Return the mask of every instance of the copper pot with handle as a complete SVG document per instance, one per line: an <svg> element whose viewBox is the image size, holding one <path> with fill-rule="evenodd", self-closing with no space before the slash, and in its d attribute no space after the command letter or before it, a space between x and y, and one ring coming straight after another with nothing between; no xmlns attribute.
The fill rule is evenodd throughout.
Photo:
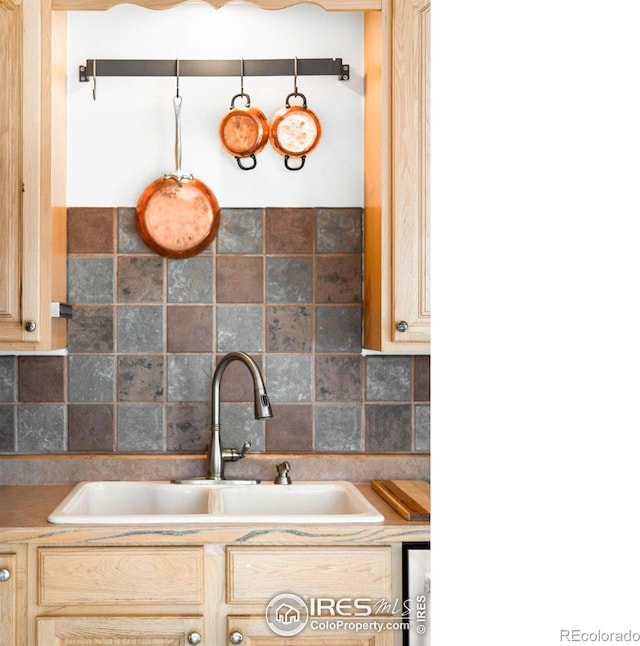
<svg viewBox="0 0 640 646"><path fill-rule="evenodd" d="M269 139L269 125L266 115L259 109L251 106L251 100L249 95L242 91L232 97L230 110L222 119L219 128L219 134L222 145L228 152L234 156L239 167L243 170L251 170L257 166L256 155L263 150ZM245 98L245 106L235 107L235 100ZM251 163L243 166L242 159L251 159Z"/></svg>
<svg viewBox="0 0 640 646"><path fill-rule="evenodd" d="M314 150L320 140L321 128L319 120L313 111L308 109L306 96L298 92L297 79L298 72L297 65L297 58L294 58L294 91L287 95L284 108L277 112L271 121L270 134L270 140L273 147L278 153L284 156L284 164L287 169L293 171L301 170L304 166L307 154ZM302 105L292 105L290 100L295 97L302 99ZM288 161L292 158L300 160L299 166L291 166Z"/></svg>
<svg viewBox="0 0 640 646"><path fill-rule="evenodd" d="M136 209L136 223L140 236L147 246L160 255L171 258L186 258L196 255L205 249L214 239L219 227L220 219L220 209L217 199L208 186L181 168L182 152L180 115L183 101L178 92L173 100L175 117L175 172L166 174L148 185L139 198Z"/></svg>

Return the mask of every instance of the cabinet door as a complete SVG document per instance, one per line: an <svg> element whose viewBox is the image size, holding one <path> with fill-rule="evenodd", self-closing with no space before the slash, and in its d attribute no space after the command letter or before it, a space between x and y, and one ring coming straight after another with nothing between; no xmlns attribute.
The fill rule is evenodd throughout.
<svg viewBox="0 0 640 646"><path fill-rule="evenodd" d="M0 236L0 350L47 350L64 347L66 342L66 325L64 320L51 318L51 302L66 300L66 283L65 132L65 57L64 38L66 26L64 13L52 14L50 0L0 0L0 39L7 54L0 59L0 82L4 91L0 106Z"/></svg>
<svg viewBox="0 0 640 646"><path fill-rule="evenodd" d="M39 617L37 621L37 646L121 646L184 646L191 643L206 646L203 630L203 617Z"/></svg>
<svg viewBox="0 0 640 646"><path fill-rule="evenodd" d="M372 617L325 617L309 620L305 628L297 635L282 637L275 633L269 626L264 616L237 616L229 615L227 619L227 646L233 646L239 644L243 646L279 646L286 642L287 646L391 646L402 642L401 629L395 629L398 620L386 616ZM365 624L371 625L376 620L382 627L363 628ZM354 622L360 624L357 630Z"/></svg>
<svg viewBox="0 0 640 646"><path fill-rule="evenodd" d="M15 646L17 643L17 579L16 575L17 557L15 554L0 554L0 646Z"/></svg>

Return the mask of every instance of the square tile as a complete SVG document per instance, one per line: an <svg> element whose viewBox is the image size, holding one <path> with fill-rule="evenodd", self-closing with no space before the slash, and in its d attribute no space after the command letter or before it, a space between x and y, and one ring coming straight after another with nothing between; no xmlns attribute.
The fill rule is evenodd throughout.
<svg viewBox="0 0 640 646"><path fill-rule="evenodd" d="M316 252L321 253L361 253L362 249L363 229L363 209L359 208L316 208Z"/></svg>
<svg viewBox="0 0 640 646"><path fill-rule="evenodd" d="M10 356L0 356L0 402L14 402L16 399L16 357Z"/></svg>
<svg viewBox="0 0 640 646"><path fill-rule="evenodd" d="M67 250L69 254L84 254L113 253L115 246L114 226L116 218L116 210L111 207L103 208L71 207L67 209Z"/></svg>
<svg viewBox="0 0 640 646"><path fill-rule="evenodd" d="M253 403L236 403L222 402L220 414L222 430L222 439L223 447L235 448L239 450L242 448L244 441L249 441L251 445L250 452L263 452L265 447L265 420L255 420Z"/></svg>
<svg viewBox="0 0 640 646"><path fill-rule="evenodd" d="M115 448L114 404L69 404L68 409L68 451L97 452L113 452Z"/></svg>
<svg viewBox="0 0 640 646"><path fill-rule="evenodd" d="M357 452L362 450L362 407L358 405L316 405L316 430L315 434L317 451L348 452Z"/></svg>
<svg viewBox="0 0 640 646"><path fill-rule="evenodd" d="M313 299L313 266L312 257L297 257L286 256L282 257L266 257L266 299L267 303L311 303Z"/></svg>
<svg viewBox="0 0 640 646"><path fill-rule="evenodd" d="M18 453L57 453L65 451L65 405L61 403L54 404L22 404L18 406Z"/></svg>
<svg viewBox="0 0 640 646"><path fill-rule="evenodd" d="M313 360L311 355L266 355L266 384L270 399L274 402L292 402L311 401L313 384L312 378Z"/></svg>
<svg viewBox="0 0 640 646"><path fill-rule="evenodd" d="M165 407L167 422L167 452L206 452L210 441L211 413L209 403L194 403L192 404L170 404Z"/></svg>
<svg viewBox="0 0 640 646"><path fill-rule="evenodd" d="M73 306L73 318L68 320L68 326L67 343L69 352L78 353L86 352L97 353L109 353L114 351L114 306L103 306L99 307L89 306Z"/></svg>
<svg viewBox="0 0 640 646"><path fill-rule="evenodd" d="M163 415L163 406L159 404L117 404L117 452L160 452L165 450Z"/></svg>
<svg viewBox="0 0 640 646"><path fill-rule="evenodd" d="M360 306L339 306L316 306L316 351L329 353L344 352L359 352L362 346L362 331L361 310Z"/></svg>
<svg viewBox="0 0 640 646"><path fill-rule="evenodd" d="M167 303L186 303L190 304L203 303L211 304L213 300L213 257L200 255L185 259L171 259L167 261Z"/></svg>
<svg viewBox="0 0 640 646"><path fill-rule="evenodd" d="M358 255L338 255L334 256L316 256L315 303L350 303L362 301L362 258Z"/></svg>
<svg viewBox="0 0 640 646"><path fill-rule="evenodd" d="M164 400L165 387L164 383L165 379L164 371L165 363L164 356L144 355L118 355L118 401L141 402L160 402Z"/></svg>
<svg viewBox="0 0 640 646"><path fill-rule="evenodd" d="M106 304L114 302L114 274L112 258L92 257L69 257L67 263L68 300L73 304L80 303L87 303Z"/></svg>
<svg viewBox="0 0 640 646"><path fill-rule="evenodd" d="M114 357L107 355L70 355L68 359L68 402L114 402L115 381Z"/></svg>
<svg viewBox="0 0 640 646"><path fill-rule="evenodd" d="M20 402L61 402L65 400L65 358L61 356L19 356L18 361L18 398Z"/></svg>
<svg viewBox="0 0 640 646"><path fill-rule="evenodd" d="M263 223L264 213L263 209L253 208L221 208L220 226L216 238L216 249L218 254L263 254Z"/></svg>
<svg viewBox="0 0 640 646"><path fill-rule="evenodd" d="M415 405L415 449L418 451L430 451L430 404Z"/></svg>
<svg viewBox="0 0 640 646"><path fill-rule="evenodd" d="M365 449L367 453L376 452L406 452L411 451L411 434L412 424L410 404L366 404L365 409Z"/></svg>
<svg viewBox="0 0 640 646"><path fill-rule="evenodd" d="M366 392L365 396L367 401L410 401L412 392L411 385L411 356L367 356L365 360L366 374Z"/></svg>
<svg viewBox="0 0 640 646"><path fill-rule="evenodd" d="M122 207L117 209L118 225L118 253L136 253L153 254L152 250L145 245L138 232L136 222L136 208Z"/></svg>
<svg viewBox="0 0 640 646"><path fill-rule="evenodd" d="M264 302L263 285L264 281L263 272L263 256L247 256L229 255L227 256L218 256L216 260L216 303L260 303Z"/></svg>
<svg viewBox="0 0 640 646"><path fill-rule="evenodd" d="M254 387L251 374L245 365L239 361L231 361L225 368L223 377L221 381L221 390L220 395L221 401L238 402L253 402ZM256 362L263 377L265 373L263 356L250 353L251 358ZM218 355L216 359L216 367L224 355ZM267 382L267 391L269 386Z"/></svg>
<svg viewBox="0 0 640 646"><path fill-rule="evenodd" d="M313 310L311 306L271 306L266 308L267 342L267 352L302 352L307 353L312 351L313 343Z"/></svg>
<svg viewBox="0 0 640 646"><path fill-rule="evenodd" d="M159 306L118 306L118 353L133 353L162 352L164 348L163 323L163 309Z"/></svg>
<svg viewBox="0 0 640 646"><path fill-rule="evenodd" d="M414 401L430 401L430 355L425 355L423 356L414 356Z"/></svg>
<svg viewBox="0 0 640 646"><path fill-rule="evenodd" d="M167 306L167 353L213 353L213 306L185 306Z"/></svg>
<svg viewBox="0 0 640 646"><path fill-rule="evenodd" d="M362 401L362 376L364 359L359 356L329 355L317 355L315 359L316 367L315 377L316 381L315 394L317 401Z"/></svg>
<svg viewBox="0 0 640 646"><path fill-rule="evenodd" d="M151 256L119 256L117 260L117 299L119 303L161 303L164 299L164 262L161 257Z"/></svg>
<svg viewBox="0 0 640 646"><path fill-rule="evenodd" d="M315 237L315 210L310 208L267 208L265 213L266 219L265 248L267 254L297 254L312 253L315 247L314 241Z"/></svg>
<svg viewBox="0 0 640 646"><path fill-rule="evenodd" d="M9 404L0 404L0 452L4 452L7 453L16 451L16 435L15 428L16 406Z"/></svg>
<svg viewBox="0 0 640 646"><path fill-rule="evenodd" d="M254 352L261 352L264 346L263 337L263 318L264 314L262 306L247 306L243 305L233 306L222 305L216 308L217 340L217 352L239 351Z"/></svg>
<svg viewBox="0 0 640 646"><path fill-rule="evenodd" d="M287 453L307 452L313 450L313 407L308 404L273 404L273 418L266 420L266 431L265 444L267 452Z"/></svg>
<svg viewBox="0 0 640 646"><path fill-rule="evenodd" d="M176 402L210 401L211 395L211 384L213 372L212 365L212 357L208 355L167 355L167 401Z"/></svg>

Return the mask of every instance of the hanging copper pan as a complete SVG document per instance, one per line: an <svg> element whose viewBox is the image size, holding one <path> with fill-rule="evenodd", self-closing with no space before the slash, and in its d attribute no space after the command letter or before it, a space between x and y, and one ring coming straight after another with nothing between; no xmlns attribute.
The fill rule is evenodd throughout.
<svg viewBox="0 0 640 646"><path fill-rule="evenodd" d="M307 108L306 96L295 91L287 96L284 108L279 111L271 121L270 138L271 144L277 152L284 156L285 167L289 170L299 170L303 168L307 156L318 144L321 134L320 122L314 112ZM291 105L290 101L291 97L302 97L303 105ZM300 164L296 166L291 166L288 161L292 158L300 160Z"/></svg>
<svg viewBox="0 0 640 646"><path fill-rule="evenodd" d="M218 230L220 219L220 210L218 202L212 191L201 181L181 169L181 159L182 153L180 119L182 99L178 94L173 98L175 117L175 172L166 174L149 185L144 191L139 199L136 210L136 221L139 234L147 246L160 255L171 258L186 258L196 255L205 249L213 240Z"/></svg>
<svg viewBox="0 0 640 646"><path fill-rule="evenodd" d="M257 108L251 106L251 101L248 94L241 92L232 98L230 111L223 118L219 127L219 134L222 144L227 151L234 156L239 167L243 170L251 170L257 166L256 155L262 151L269 138L269 125L265 114ZM246 98L246 103L244 107L235 107L235 101L240 98ZM241 160L249 158L253 161L249 164L244 166Z"/></svg>

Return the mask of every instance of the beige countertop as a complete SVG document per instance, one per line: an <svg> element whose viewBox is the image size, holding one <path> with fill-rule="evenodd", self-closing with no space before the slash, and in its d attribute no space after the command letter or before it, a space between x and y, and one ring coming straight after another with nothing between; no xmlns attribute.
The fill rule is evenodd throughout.
<svg viewBox="0 0 640 646"><path fill-rule="evenodd" d="M0 543L36 542L40 544L109 544L226 543L231 542L279 544L288 543L308 543L310 539L317 543L383 543L409 541L428 541L430 537L430 522L406 521L375 493L368 484L357 484L358 488L384 517L383 523L334 524L314 525L295 524L267 525L262 524L170 525L64 525L47 523L47 517L71 490L75 484L53 485L0 485Z"/></svg>

